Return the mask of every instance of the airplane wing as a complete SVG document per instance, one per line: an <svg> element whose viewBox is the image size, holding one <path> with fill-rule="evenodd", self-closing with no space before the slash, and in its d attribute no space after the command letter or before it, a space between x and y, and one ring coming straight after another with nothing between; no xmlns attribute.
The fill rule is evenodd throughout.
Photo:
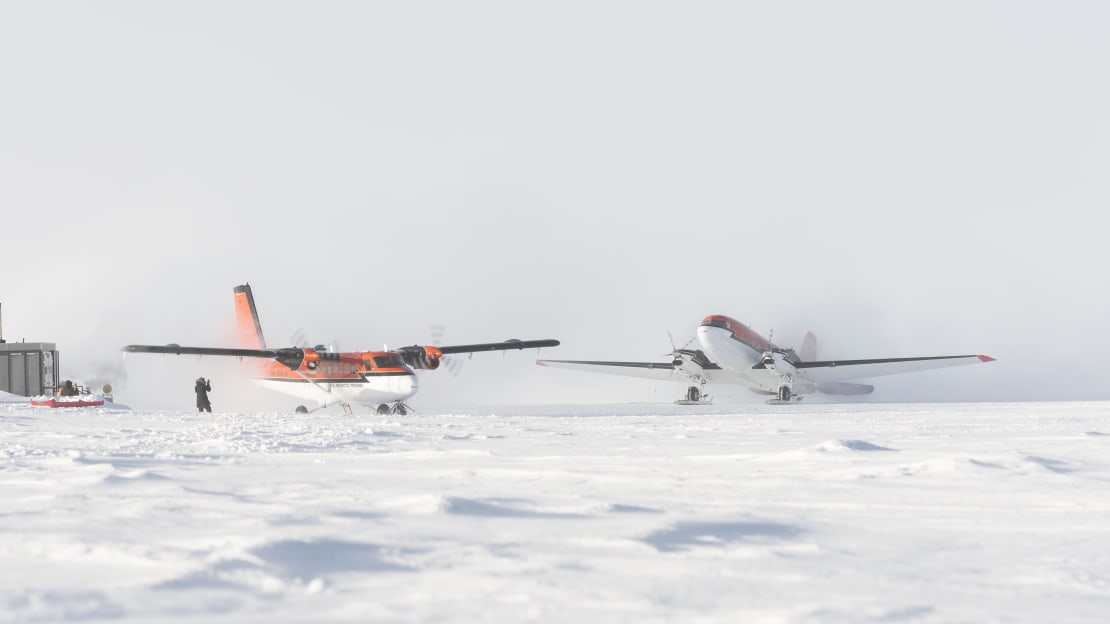
<svg viewBox="0 0 1110 624"><path fill-rule="evenodd" d="M208 355L242 357L254 357L279 359L295 356L303 357L303 348L259 349L208 347L193 347L170 344L168 345L126 345L121 350L129 352L171 354L176 355ZM557 340L551 339L525 341L512 339L501 342L438 347L439 352L449 354L509 350L521 350L527 348L555 347L561 343ZM423 349L424 348L415 346L397 349L398 353L413 349Z"/></svg>
<svg viewBox="0 0 1110 624"><path fill-rule="evenodd" d="M838 360L792 363L799 375L817 383L830 383L926 370L943 368L994 361L992 357L984 355L958 355L956 356L943 356L852 360Z"/></svg>
<svg viewBox="0 0 1110 624"><path fill-rule="evenodd" d="M170 344L168 345L126 345L122 350L127 352L169 354L178 355L202 355L263 358L274 359L291 369L299 368L305 357L305 350L300 348L261 349L210 347L193 347ZM440 347L439 351L442 355L488 351L521 350L527 348L537 348L558 346L560 341L552 339L521 341L514 338L498 343L486 343ZM414 346L395 350L409 365L425 368L419 363L427 359L426 347Z"/></svg>
<svg viewBox="0 0 1110 624"><path fill-rule="evenodd" d="M482 343L476 344L435 347L444 355L463 353L469 353L490 351L521 350L528 348L532 348L555 347L560 345L560 341L554 339L532 340L524 341L516 339L511 339L502 342L494 343Z"/></svg>
<svg viewBox="0 0 1110 624"><path fill-rule="evenodd" d="M599 373L604 373L668 381L681 381L687 379L688 375L676 368L673 363L590 361L562 360L536 360L537 365L558 368L562 368Z"/></svg>
<svg viewBox="0 0 1110 624"><path fill-rule="evenodd" d="M511 339L502 342L436 347L414 345L400 348L394 350L408 365L418 369L434 369L438 367L440 356L464 353L495 351L520 350L527 348L538 348L559 346L560 341L552 339L532 340L524 341L517 339Z"/></svg>
<svg viewBox="0 0 1110 624"><path fill-rule="evenodd" d="M211 355L226 356L272 358L277 357L277 350L262 349L223 348L211 347L193 347L170 344L168 345L126 345L121 349L126 352L170 354L177 355Z"/></svg>
<svg viewBox="0 0 1110 624"><path fill-rule="evenodd" d="M681 350L675 353L676 359L671 362L632 362L610 361L554 360L536 360L537 365L543 366L650 379L690 383L697 381L714 382L728 382L722 375L728 375L721 367L707 358L701 351Z"/></svg>
<svg viewBox="0 0 1110 624"><path fill-rule="evenodd" d="M176 355L205 355L239 357L252 357L274 359L293 369L297 368L304 359L304 350L299 348L261 349L210 347L197 347L183 346L176 344L166 345L127 345L122 348L124 352L169 354Z"/></svg>

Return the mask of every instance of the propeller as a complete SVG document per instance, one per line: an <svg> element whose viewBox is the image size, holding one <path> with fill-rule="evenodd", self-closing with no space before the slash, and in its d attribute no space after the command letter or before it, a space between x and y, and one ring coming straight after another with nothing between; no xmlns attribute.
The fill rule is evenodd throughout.
<svg viewBox="0 0 1110 624"><path fill-rule="evenodd" d="M463 364L463 360L459 358L446 355L440 358L440 363L453 376L457 376L461 371ZM442 325L433 323L430 327L430 331L432 339L432 346L438 347L441 346L444 333L446 328Z"/></svg>
<svg viewBox="0 0 1110 624"><path fill-rule="evenodd" d="M695 340L696 336L693 336L689 339L680 347L676 347L673 338L672 332L668 329L667 333L672 349L671 353L663 354L673 357L672 363L677 366L682 364L682 360L678 355L679 351L683 350Z"/></svg>

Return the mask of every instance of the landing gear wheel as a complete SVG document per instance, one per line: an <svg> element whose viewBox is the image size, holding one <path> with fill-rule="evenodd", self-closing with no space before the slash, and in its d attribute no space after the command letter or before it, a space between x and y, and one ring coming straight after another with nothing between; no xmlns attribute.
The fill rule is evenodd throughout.
<svg viewBox="0 0 1110 624"><path fill-rule="evenodd" d="M693 402L698 402L701 398L701 393L699 388L695 386L690 386L687 391L686 396L686 400Z"/></svg>
<svg viewBox="0 0 1110 624"><path fill-rule="evenodd" d="M787 386L781 386L778 391L777 397L779 401L786 402L790 401L791 395L790 388Z"/></svg>
<svg viewBox="0 0 1110 624"><path fill-rule="evenodd" d="M378 406L376 410L377 414L382 415L388 415L390 412L390 406L383 403Z"/></svg>
<svg viewBox="0 0 1110 624"><path fill-rule="evenodd" d="M308 413L308 409L303 405L298 405L295 409L295 413L300 414L306 414Z"/></svg>
<svg viewBox="0 0 1110 624"><path fill-rule="evenodd" d="M392 413L398 415L404 416L408 413L403 403L397 403L393 408Z"/></svg>

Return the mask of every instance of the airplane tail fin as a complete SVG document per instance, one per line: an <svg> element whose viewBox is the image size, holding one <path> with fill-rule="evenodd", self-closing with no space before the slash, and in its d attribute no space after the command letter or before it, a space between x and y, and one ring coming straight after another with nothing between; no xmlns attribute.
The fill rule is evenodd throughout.
<svg viewBox="0 0 1110 624"><path fill-rule="evenodd" d="M254 349L265 349L266 347L251 289L249 283L234 287L235 308L237 331L237 346L241 348Z"/></svg>
<svg viewBox="0 0 1110 624"><path fill-rule="evenodd" d="M815 335L812 331L807 331L798 354L802 361L810 362L817 361L817 339Z"/></svg>

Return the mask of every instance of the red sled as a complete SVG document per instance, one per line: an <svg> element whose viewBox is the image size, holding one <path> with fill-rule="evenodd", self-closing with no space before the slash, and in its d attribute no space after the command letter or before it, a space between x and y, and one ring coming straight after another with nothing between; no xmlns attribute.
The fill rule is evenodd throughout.
<svg viewBox="0 0 1110 624"><path fill-rule="evenodd" d="M84 407L101 406L104 404L104 400L94 397L72 398L59 398L51 397L49 398L32 398L30 403L34 406L55 408L70 407Z"/></svg>

